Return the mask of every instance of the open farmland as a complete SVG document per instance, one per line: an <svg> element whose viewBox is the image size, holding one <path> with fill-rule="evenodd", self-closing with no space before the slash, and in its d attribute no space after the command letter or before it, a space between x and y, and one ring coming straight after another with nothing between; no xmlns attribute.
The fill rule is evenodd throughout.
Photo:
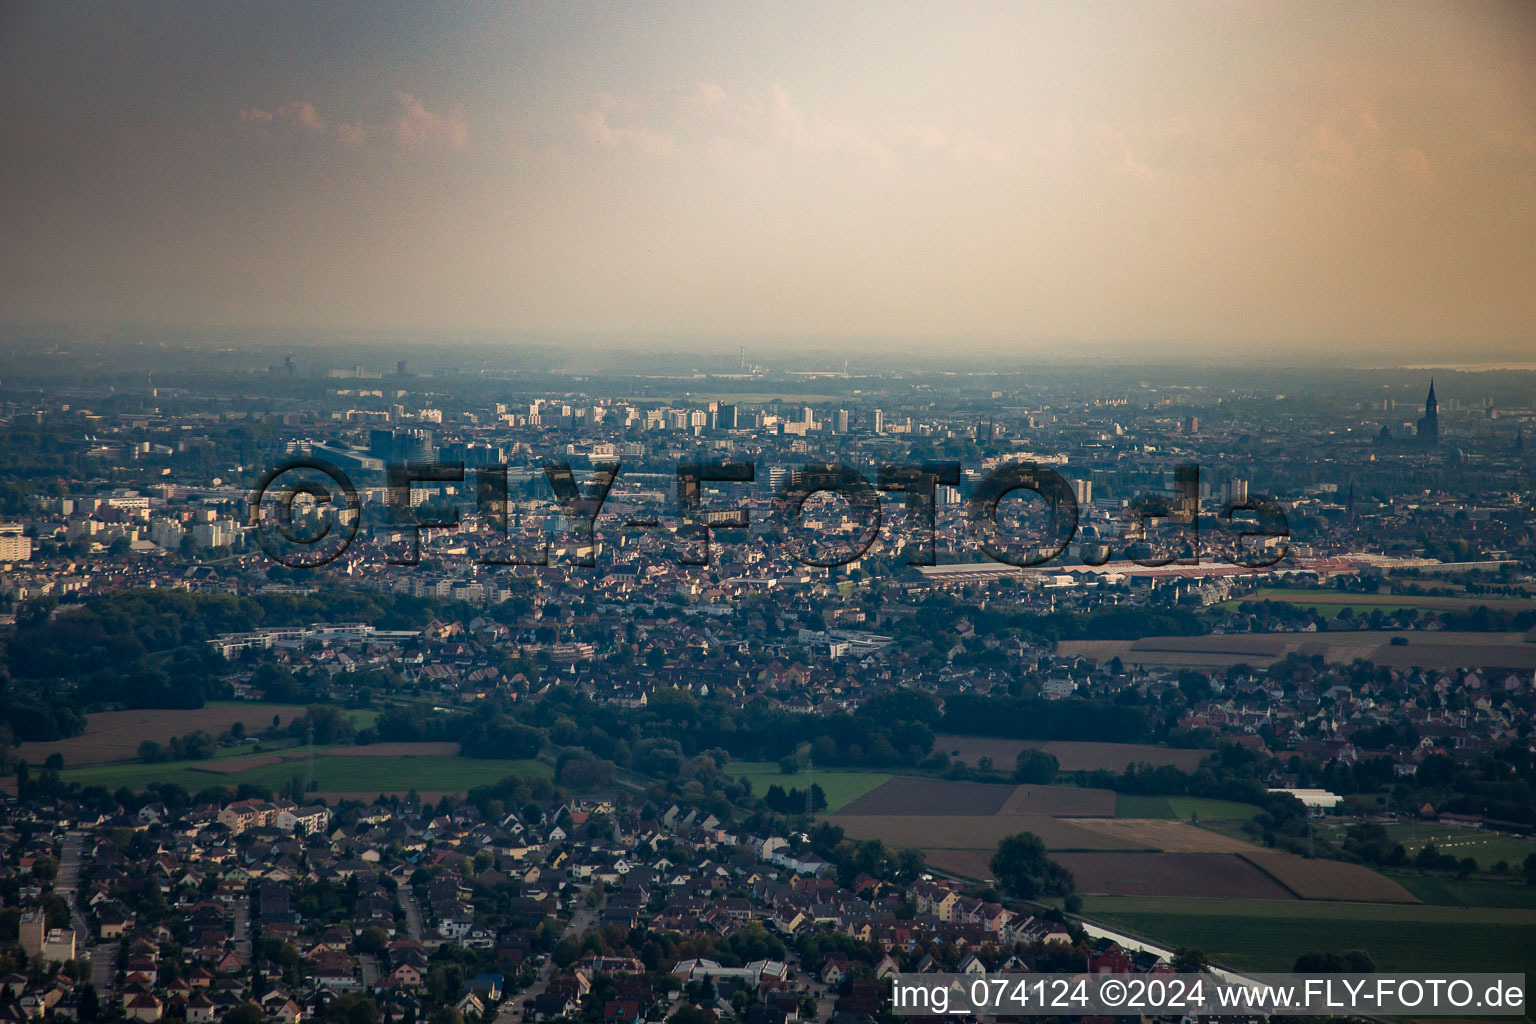
<svg viewBox="0 0 1536 1024"><path fill-rule="evenodd" d="M1126 848L1153 850L1169 853L1235 853L1263 852L1263 848L1220 833L1196 827L1173 819L1091 818L1064 819L1074 826L1124 843Z"/></svg>
<svg viewBox="0 0 1536 1024"><path fill-rule="evenodd" d="M1039 836L1049 850L1121 850L1144 849L1127 840L1086 829L1064 819L1040 816L1014 815L862 815L840 814L826 819L844 830L846 836L856 839L880 838L888 845L897 848L993 850L1002 838L1021 832L1031 832Z"/></svg>
<svg viewBox="0 0 1536 1024"><path fill-rule="evenodd" d="M139 746L145 739L163 743L170 738L202 730L216 736L238 723L242 723L250 734L270 728L274 715L286 723L306 712L306 706L244 702L218 702L196 709L145 709L96 713L87 716L86 729L82 735L61 740L20 744L16 750L18 756L34 764L41 764L54 751L62 754L67 766L137 760Z"/></svg>
<svg viewBox="0 0 1536 1024"><path fill-rule="evenodd" d="M1079 816L1114 815L1114 793L1104 790L1066 786L1019 786L908 777L895 777L841 808L844 815L933 815L937 816L1006 814L1013 815Z"/></svg>
<svg viewBox="0 0 1536 1024"><path fill-rule="evenodd" d="M988 883L994 879L990 866L991 851L976 849L928 849L923 851L927 866L932 869L965 878Z"/></svg>
<svg viewBox="0 0 1536 1024"><path fill-rule="evenodd" d="M1304 900L1328 900L1396 903L1417 903L1419 899L1396 882L1362 865L1324 859L1308 859L1293 854L1261 851L1243 854L1253 863Z"/></svg>
<svg viewBox="0 0 1536 1024"><path fill-rule="evenodd" d="M434 791L462 793L475 786L488 784L510 775L552 777L552 767L539 761L450 757L348 756L315 758L315 777L319 791L367 793L370 797L381 792ZM235 787L247 783L276 790L307 771L304 755L299 754L272 764L264 756L259 764L249 764L238 772L214 774L202 769L217 762L178 762L154 764L97 765L62 771L63 781L116 789L121 786L140 788L162 783L180 785L191 793L216 785Z"/></svg>
<svg viewBox="0 0 1536 1024"><path fill-rule="evenodd" d="M1425 631L1344 631L1335 633L1294 633L1148 637L1132 641L1062 641L1057 644L1058 656L1084 656L1106 661L1119 656L1126 665L1203 668L1224 668L1241 663L1263 668L1293 652L1308 657L1321 654L1328 662L1348 664L1359 658L1384 666L1401 668L1450 669L1469 667L1499 671L1529 672L1536 669L1536 643L1526 642L1522 633L1507 632ZM1392 645L1393 637L1405 638L1406 644Z"/></svg>
<svg viewBox="0 0 1536 1024"><path fill-rule="evenodd" d="M317 748L317 756L338 757L453 757L460 755L461 744L455 742L419 742L397 741L358 745Z"/></svg>
<svg viewBox="0 0 1536 1024"><path fill-rule="evenodd" d="M1023 740L941 734L935 737L934 750L954 756L973 766L983 757L990 757L996 770L1011 771L1020 752L1025 749L1041 750L1056 757L1062 771L1109 771L1119 773L1131 764L1169 765L1191 773L1211 751L1160 747L1146 744Z"/></svg>
<svg viewBox="0 0 1536 1024"><path fill-rule="evenodd" d="M1317 951L1367 950L1381 971L1536 971L1536 911L1495 908L1472 908L1397 904L1266 900L1192 900L1175 897L1133 897L1087 896L1083 913L1086 918L1123 932L1168 946L1187 945L1203 949L1216 963L1243 971L1290 971L1299 954Z"/></svg>
<svg viewBox="0 0 1536 1024"><path fill-rule="evenodd" d="M1440 596L1405 594L1356 594L1324 590L1302 590L1283 588L1261 588L1251 594L1221 604L1222 608L1231 608L1246 602L1270 601L1312 608L1329 617L1343 607L1365 613L1378 608L1386 612L1409 608L1427 611L1469 611L1484 605L1493 610L1523 611L1536 607L1536 599L1526 598L1467 596Z"/></svg>
<svg viewBox="0 0 1536 1024"><path fill-rule="evenodd" d="M1019 785L1004 803L999 813L1077 817L1112 817L1115 812L1115 794L1111 790L1076 787Z"/></svg>
<svg viewBox="0 0 1536 1024"><path fill-rule="evenodd" d="M813 782L821 788L827 800L827 813L836 813L849 803L893 778L889 773L816 769ZM726 774L751 781L754 795L761 796L774 784L786 789L806 789L806 774L802 771L787 775L782 773L777 762L730 761L725 768Z"/></svg>
<svg viewBox="0 0 1536 1024"><path fill-rule="evenodd" d="M1241 856L1224 853L1133 853L1072 852L1053 854L1052 859L1073 873L1077 890L1084 893L1126 896L1160 896L1176 894L1186 898L1232 898L1270 900L1294 900L1294 894Z"/></svg>
<svg viewBox="0 0 1536 1024"><path fill-rule="evenodd" d="M902 776L893 778L845 806L841 813L845 815L990 815L998 813L1016 788L1009 784L988 784Z"/></svg>

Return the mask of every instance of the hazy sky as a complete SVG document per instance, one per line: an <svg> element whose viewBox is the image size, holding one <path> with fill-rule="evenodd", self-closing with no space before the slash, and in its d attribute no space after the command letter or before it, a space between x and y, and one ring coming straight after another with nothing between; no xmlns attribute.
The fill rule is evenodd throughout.
<svg viewBox="0 0 1536 1024"><path fill-rule="evenodd" d="M1263 351L1518 355L1536 352L1536 3L903 3L493 5L5 3L0 18L0 320L676 335L833 335L943 339L1000 346L1263 347Z"/></svg>

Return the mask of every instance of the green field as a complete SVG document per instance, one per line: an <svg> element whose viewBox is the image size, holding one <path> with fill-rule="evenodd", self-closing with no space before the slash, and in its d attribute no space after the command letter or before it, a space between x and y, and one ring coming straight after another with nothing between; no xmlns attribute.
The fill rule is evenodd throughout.
<svg viewBox="0 0 1536 1024"><path fill-rule="evenodd" d="M1246 971L1290 971L1297 956L1307 952L1365 949L1382 971L1520 971L1536 974L1536 911L1523 909L1340 903L1089 896L1082 914L1088 919L1166 947L1186 945L1202 949L1219 965Z"/></svg>
<svg viewBox="0 0 1536 1024"><path fill-rule="evenodd" d="M492 783L512 774L552 778L552 767L539 761L486 759L445 756L411 757L357 757L317 757L314 764L317 787L320 791L371 792L416 789L422 791L463 791L472 787ZM63 781L116 788L122 786L141 788L151 784L174 783L193 793L209 787L224 785L235 787L247 783L276 789L306 772L305 758L297 758L232 774L195 771L196 762L86 766L61 772Z"/></svg>
<svg viewBox="0 0 1536 1024"><path fill-rule="evenodd" d="M1401 822L1385 825L1390 839L1403 845L1409 856L1416 855L1426 844L1433 843L1440 852L1461 858L1471 857L1477 861L1481 869L1487 870L1500 860L1506 861L1516 874L1520 871L1526 857L1536 852L1536 839L1430 822ZM1336 842L1343 842L1346 825L1332 823L1327 830L1327 837Z"/></svg>
<svg viewBox="0 0 1536 1024"><path fill-rule="evenodd" d="M892 778L890 773L859 771L818 770L814 774L814 782L822 788L828 803L826 813L834 813L849 803ZM783 775L777 762L732 761L725 766L726 773L751 780L754 795L760 797L774 784L780 785L786 790L805 787L805 775L803 771L793 775Z"/></svg>
<svg viewBox="0 0 1536 1024"><path fill-rule="evenodd" d="M1519 871L1526 857L1536 852L1536 840L1472 829L1465 829L1434 823L1402 823L1387 826L1387 832L1392 839L1403 844L1410 857L1420 851L1426 844L1433 843L1441 852L1461 858L1470 856L1476 860L1482 869L1489 869L1500 860L1506 861L1515 871Z"/></svg>
<svg viewBox="0 0 1536 1024"><path fill-rule="evenodd" d="M1250 819L1261 810L1257 806L1231 801L1191 797L1174 796L1166 798L1176 817L1188 821L1197 816L1200 821L1240 821Z"/></svg>
<svg viewBox="0 0 1536 1024"><path fill-rule="evenodd" d="M1517 873L1508 881L1474 878L1462 879L1446 874L1403 871L1385 873L1425 903L1442 906L1519 908L1536 910L1536 887L1524 883L1523 876Z"/></svg>
<svg viewBox="0 0 1536 1024"><path fill-rule="evenodd" d="M1170 819L1175 817L1168 797L1152 795L1116 794L1115 814L1116 818L1153 818Z"/></svg>
<svg viewBox="0 0 1536 1024"><path fill-rule="evenodd" d="M1117 794L1115 816L1121 818L1174 818L1188 822L1196 814L1200 822L1241 821L1250 818L1260 810L1257 806L1235 802L1195 797Z"/></svg>
<svg viewBox="0 0 1536 1024"><path fill-rule="evenodd" d="M1492 610L1521 611L1536 608L1536 599L1471 596L1460 597L1401 594L1356 594L1319 590L1299 590L1284 588L1261 588L1248 596L1219 603L1216 607L1228 611L1235 610L1244 602L1265 600L1295 605L1329 618L1334 617L1340 609L1348 607L1358 614L1380 609L1386 615L1410 608L1425 611L1468 611L1484 604Z"/></svg>

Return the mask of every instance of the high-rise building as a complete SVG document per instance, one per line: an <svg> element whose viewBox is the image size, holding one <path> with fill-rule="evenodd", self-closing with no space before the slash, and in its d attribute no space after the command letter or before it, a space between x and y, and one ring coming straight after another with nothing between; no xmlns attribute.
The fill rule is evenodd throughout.
<svg viewBox="0 0 1536 1024"><path fill-rule="evenodd" d="M1092 504L1092 481L1085 479L1079 479L1074 482L1075 496L1079 506L1087 506Z"/></svg>
<svg viewBox="0 0 1536 1024"><path fill-rule="evenodd" d="M29 560L31 553L31 541L24 533L22 524L0 524L0 562L16 562Z"/></svg>
<svg viewBox="0 0 1536 1024"><path fill-rule="evenodd" d="M393 458L397 461L409 463L430 463L434 456L433 431L422 428L403 428L394 432L394 443Z"/></svg>
<svg viewBox="0 0 1536 1024"><path fill-rule="evenodd" d="M835 414L834 420L836 433L847 434L849 427L849 413L847 409L838 409Z"/></svg>
<svg viewBox="0 0 1536 1024"><path fill-rule="evenodd" d="M873 432L877 434L883 434L885 429L883 410L878 409L873 410L872 419Z"/></svg>

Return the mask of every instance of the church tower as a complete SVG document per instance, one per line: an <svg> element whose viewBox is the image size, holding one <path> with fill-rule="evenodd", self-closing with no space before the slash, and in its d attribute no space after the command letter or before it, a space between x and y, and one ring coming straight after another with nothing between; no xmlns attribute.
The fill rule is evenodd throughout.
<svg viewBox="0 0 1536 1024"><path fill-rule="evenodd" d="M1438 407L1433 380L1432 378L1425 406L1425 414L1418 422L1418 436L1421 444L1425 446L1433 446L1437 444L1439 435L1438 426Z"/></svg>

